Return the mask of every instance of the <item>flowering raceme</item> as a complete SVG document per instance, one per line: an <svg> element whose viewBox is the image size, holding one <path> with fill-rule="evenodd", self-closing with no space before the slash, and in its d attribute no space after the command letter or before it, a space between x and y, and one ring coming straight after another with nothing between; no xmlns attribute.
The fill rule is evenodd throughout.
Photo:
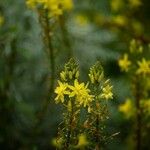
<svg viewBox="0 0 150 150"><path fill-rule="evenodd" d="M85 134L80 134L82 135L79 135L78 139L78 143L76 147L77 148L82 148L86 147L89 143Z"/></svg>
<svg viewBox="0 0 150 150"><path fill-rule="evenodd" d="M74 86L69 86L69 87L72 91L70 93L69 97L74 97L75 95L76 99L76 100L79 105L83 105L84 107L89 106L89 105L92 101L94 97L94 96L89 94L90 92L90 90L88 88L88 84L86 85L84 85L84 83L79 84L79 83L76 79L74 82Z"/></svg>
<svg viewBox="0 0 150 150"><path fill-rule="evenodd" d="M150 74L150 61L146 61L144 57L142 60L143 61L138 61L138 64L139 68L138 68L136 73L139 74L144 74L142 75Z"/></svg>
<svg viewBox="0 0 150 150"><path fill-rule="evenodd" d="M130 118L133 116L133 111L134 107L132 103L131 99L127 99L123 105L122 103L119 107L119 111L123 113L125 116L125 117L129 119Z"/></svg>
<svg viewBox="0 0 150 150"><path fill-rule="evenodd" d="M85 82L80 82L79 79L79 66L75 61L76 60L72 59L71 58L69 62L65 64L64 69L60 74L60 80L58 80L58 84L55 90L56 95L55 102L57 103L61 103L64 108L63 119L63 131L62 128L59 132L59 136L58 139L62 139L63 141L61 149L69 149L72 147L82 149L89 145L90 142L94 142L91 140L95 139L95 135L99 140L99 133L101 129L99 122L102 122L106 117L107 119L107 107L106 105L107 101L102 101L105 100L111 99L113 98L112 87L110 83L110 80L105 80L104 77L104 72L100 62L98 62L90 68L89 73L89 83L88 81L86 85ZM83 123L84 125L88 124L92 124L89 126L87 126L87 132L77 132L79 129L83 127ZM85 114L88 115L88 120L86 117L84 120L83 117L80 121L81 114L82 113L80 113L83 108L85 110ZM98 140L95 140L93 146L93 150L96 144L97 144ZM97 131L94 134L93 131ZM79 122L83 120L82 123Z"/></svg>
<svg viewBox="0 0 150 150"><path fill-rule="evenodd" d="M109 84L109 80L106 80L104 84L106 85L103 87L102 88L102 94L99 96L102 98L106 99L106 100L114 98L113 97L112 89L113 87Z"/></svg>
<svg viewBox="0 0 150 150"><path fill-rule="evenodd" d="M123 58L118 61L119 67L120 65L121 70L127 72L129 69L130 64L131 66L131 62L128 58L128 54L124 54Z"/></svg>
<svg viewBox="0 0 150 150"><path fill-rule="evenodd" d="M67 89L68 88L68 84L60 82L59 80L58 82L59 86L55 89L55 94L56 92L57 96L55 99L56 103L62 102L63 104L64 100L64 96L70 93L69 92Z"/></svg>
<svg viewBox="0 0 150 150"><path fill-rule="evenodd" d="M64 103L64 96L66 95L70 96L68 97L71 98L75 97L75 101L77 105L81 106L83 105L84 107L89 106L90 102L92 102L94 96L89 94L90 92L90 91L87 86L89 85L86 85L83 83L80 84L76 79L74 82L74 85L70 85L66 83L61 83L63 82L58 81L59 86L57 88L56 86L55 92L57 95L57 97L55 99L56 103L60 103L58 102Z"/></svg>
<svg viewBox="0 0 150 150"><path fill-rule="evenodd" d="M40 7L48 11L49 18L50 17L58 16L63 14L63 11L69 10L73 8L73 1L71 0L27 0L26 3L29 8L33 8L32 9L37 7L38 6L42 6Z"/></svg>

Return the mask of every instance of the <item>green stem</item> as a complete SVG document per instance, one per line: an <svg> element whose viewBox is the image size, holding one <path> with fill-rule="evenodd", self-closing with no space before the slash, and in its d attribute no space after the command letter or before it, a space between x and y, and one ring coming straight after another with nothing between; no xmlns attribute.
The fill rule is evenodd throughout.
<svg viewBox="0 0 150 150"><path fill-rule="evenodd" d="M138 76L137 78L136 76L135 80L134 85L135 83L135 94L134 92L136 107L136 150L141 150L141 139L142 141L141 136L142 121L141 118L141 109L140 105L141 95L142 97L140 90L140 85L138 81L140 81Z"/></svg>
<svg viewBox="0 0 150 150"><path fill-rule="evenodd" d="M68 34L68 32L66 26L66 21L65 23L66 19L64 16L60 16L59 19L60 26L62 38L64 44L67 48L68 52L68 57L69 59L72 55L73 57L73 52L72 48Z"/></svg>
<svg viewBox="0 0 150 150"><path fill-rule="evenodd" d="M68 112L68 117L66 118L70 118L69 119L66 126L67 126L67 131L65 132L67 132L66 136L67 134L66 139L65 150L69 150L70 142L71 142L72 128L73 120L74 110L72 102L71 101L71 105L72 109L71 107L71 112Z"/></svg>
<svg viewBox="0 0 150 150"><path fill-rule="evenodd" d="M48 100L52 99L53 95L55 80L55 63L54 50L52 45L51 28L50 28L48 15L46 11L42 11L40 10L38 11L39 17L39 21L43 30L44 34L44 36L43 40L45 43L47 47L47 51L49 62L51 74L51 77L49 81L48 82L48 92L47 92L48 94L46 95L44 100L43 103L41 110L37 112L37 121L34 127L33 132L33 136L35 139L38 133L39 135L40 131L38 128L42 122L43 119L46 113L47 113L48 107L50 103L50 101ZM49 77L48 78L49 80Z"/></svg>
<svg viewBox="0 0 150 150"><path fill-rule="evenodd" d="M97 114L96 117L96 140L95 138L96 146L96 150L100 150L100 138L99 125L100 125L99 114Z"/></svg>
<svg viewBox="0 0 150 150"><path fill-rule="evenodd" d="M51 76L49 83L48 94L45 99L44 102L41 112L39 114L39 120L41 120L46 112L50 103L49 100L50 99L52 99L53 95L55 80L55 62L54 49L53 49L51 33L52 32L50 27L48 14L47 11L42 12L41 13L39 9L39 22L40 22L44 32L44 41L47 47L47 51L50 68Z"/></svg>
<svg viewBox="0 0 150 150"><path fill-rule="evenodd" d="M55 73L55 61L54 57L55 59L54 54L54 50L52 45L51 30L49 24L49 19L47 15L46 14L45 21L45 35L47 42L48 51L49 55L49 60L51 72L51 76L50 89L50 94L49 94L51 98L52 96L52 95L54 88Z"/></svg>

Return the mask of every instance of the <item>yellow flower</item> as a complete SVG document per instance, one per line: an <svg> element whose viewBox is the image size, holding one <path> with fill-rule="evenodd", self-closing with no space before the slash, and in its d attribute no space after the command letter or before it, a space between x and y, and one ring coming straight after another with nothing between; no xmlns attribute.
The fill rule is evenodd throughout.
<svg viewBox="0 0 150 150"><path fill-rule="evenodd" d="M100 98L102 98L106 99L106 100L114 98L113 97L112 88L114 88L110 85L109 84L109 80L106 80L104 84L106 84L106 86L102 87L102 95L101 93Z"/></svg>
<svg viewBox="0 0 150 150"><path fill-rule="evenodd" d="M120 65L121 70L127 72L129 69L130 64L131 66L131 62L128 58L128 54L124 54L123 58L118 61L119 67Z"/></svg>
<svg viewBox="0 0 150 150"><path fill-rule="evenodd" d="M86 147L89 143L85 134L80 134L82 135L79 135L78 139L78 143L76 147L77 148L82 148Z"/></svg>
<svg viewBox="0 0 150 150"><path fill-rule="evenodd" d="M123 0L111 0L111 8L113 11L117 11L121 9L122 8L124 3L123 4Z"/></svg>
<svg viewBox="0 0 150 150"><path fill-rule="evenodd" d="M127 119L132 117L133 115L133 105L131 99L127 99L123 105L122 103L119 107L119 111L123 113L125 115Z"/></svg>
<svg viewBox="0 0 150 150"><path fill-rule="evenodd" d="M80 84L76 79L74 82L74 86L69 86L70 90L71 90L69 96L70 97L74 97L74 96L76 97L76 101L79 105L83 105L84 107L89 106L93 99L93 95L88 94L90 93L90 90L87 88L88 84L85 86L85 84L83 83Z"/></svg>
<svg viewBox="0 0 150 150"><path fill-rule="evenodd" d="M146 61L144 57L142 60L143 61L138 61L138 65L139 67L136 72L138 74L144 74L142 75L150 74L150 61Z"/></svg>
<svg viewBox="0 0 150 150"><path fill-rule="evenodd" d="M78 25L82 26L86 26L88 24L88 20L86 16L81 15L77 15L76 17L75 15L75 21Z"/></svg>
<svg viewBox="0 0 150 150"><path fill-rule="evenodd" d="M56 87L55 92L57 95L57 97L55 99L56 103L60 103L58 102L64 103L64 95L68 95L69 93L68 89L67 91L68 85L68 84L60 82L59 80L58 82L59 86Z"/></svg>
<svg viewBox="0 0 150 150"><path fill-rule="evenodd" d="M37 1L38 0L26 0L26 5L30 8L32 9L36 7Z"/></svg>
<svg viewBox="0 0 150 150"><path fill-rule="evenodd" d="M131 53L142 53L143 52L143 48L137 40L133 39L132 39L130 43L130 48L129 48Z"/></svg>
<svg viewBox="0 0 150 150"><path fill-rule="evenodd" d="M73 4L72 0L26 0L26 3L29 8L34 8L38 6L39 5L41 5L44 9L48 10L48 13L49 17L55 17L59 16L63 14L63 11L72 9L73 5Z"/></svg>
<svg viewBox="0 0 150 150"><path fill-rule="evenodd" d="M52 145L59 149L63 148L62 147L63 139L62 138L56 139L58 138L54 138L52 141Z"/></svg>
<svg viewBox="0 0 150 150"><path fill-rule="evenodd" d="M114 16L112 19L112 23L113 22L118 25L121 26L123 26L127 24L127 18L126 17L121 15L116 15L118 16Z"/></svg>
<svg viewBox="0 0 150 150"><path fill-rule="evenodd" d="M62 2L61 2L64 9L67 10L71 10L73 7L73 1L71 0L62 0Z"/></svg>

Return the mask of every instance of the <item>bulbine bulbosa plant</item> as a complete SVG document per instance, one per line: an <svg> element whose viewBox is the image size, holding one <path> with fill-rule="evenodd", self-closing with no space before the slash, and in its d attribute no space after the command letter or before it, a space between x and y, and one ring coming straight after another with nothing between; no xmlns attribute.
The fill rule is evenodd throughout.
<svg viewBox="0 0 150 150"><path fill-rule="evenodd" d="M41 26L43 39L44 47L47 57L49 71L47 79L48 79L47 84L48 82L48 91L49 91L46 98L43 102L42 110L41 111L38 116L40 116L39 120L41 120L46 113L49 103L49 99L53 99L54 94L53 94L55 82L56 68L56 64L57 48L55 47L54 40L56 38L55 29L56 31L56 26L60 26L62 35L61 35L64 40L64 41L68 40L67 37L67 30L66 30L64 22L62 24L62 18L64 13L67 11L71 10L73 7L73 1L71 0L26 0L26 5L27 3L28 8L35 11L38 15L38 19ZM69 41L65 42L65 44L71 49L69 43ZM71 52L68 52L67 56L70 55ZM50 77L49 75L50 73Z"/></svg>
<svg viewBox="0 0 150 150"><path fill-rule="evenodd" d="M43 37L44 45L45 43L46 54L47 54L50 67L51 74L50 83L50 88L49 86L51 93L50 91L49 97L52 98L52 94L54 89L56 67L55 62L56 57L55 52L56 54L55 48L53 45L53 38L55 26L59 23L61 15L62 17L65 11L67 11L71 10L73 7L73 1L71 0L26 0L26 3L29 8L34 10L37 12L39 20L39 22L41 25L43 33L42 32ZM61 28L62 30L62 26L60 24ZM65 30L64 27L63 29Z"/></svg>
<svg viewBox="0 0 150 150"><path fill-rule="evenodd" d="M144 146L144 142L148 135L148 131L150 127L149 125L150 111L150 97L149 93L150 85L150 68L149 51L150 50L149 46L142 46L142 44L138 41L134 39L130 42L130 44L129 51L123 55L118 62L121 69L123 71L127 73L131 84L132 94L131 92L131 97L127 98L127 99L124 104L120 105L119 110L124 114L127 119L133 119L134 117L135 123L134 121L135 127L135 134L134 138L136 143L134 144L137 150L141 150Z"/></svg>
<svg viewBox="0 0 150 150"><path fill-rule="evenodd" d="M113 99L112 86L110 83L110 80L104 78L104 71L100 63L101 62L96 62L96 64L90 68L88 76L89 76L89 80L85 83L80 81L79 74L79 66L74 59L70 59L70 61L64 65L64 70L60 74L60 79L58 80L58 84L55 90L56 96L55 100L56 104L62 105L63 109L63 121L60 125L58 129L58 137L53 141L55 145L58 149L64 149L68 150L73 149L95 149L99 150L103 145L105 141L105 137L103 133L104 120L108 119L108 113L107 106L108 100Z"/></svg>

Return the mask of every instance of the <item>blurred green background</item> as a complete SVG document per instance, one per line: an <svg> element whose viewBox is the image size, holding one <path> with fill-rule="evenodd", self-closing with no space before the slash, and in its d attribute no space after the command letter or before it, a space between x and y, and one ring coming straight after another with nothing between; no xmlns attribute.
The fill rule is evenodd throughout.
<svg viewBox="0 0 150 150"><path fill-rule="evenodd" d="M37 124L37 118L40 114L39 113L43 106L44 100L48 98L48 79L51 75L46 52L42 39L42 30L36 12L32 11L27 8L24 0L0 0L0 15L4 17L4 23L0 27L0 149L16 149L23 150L30 149L34 150L39 149L53 149L51 142L57 133L57 128L62 118L61 113L61 108L54 103L54 100L49 100L48 108L45 112L40 121ZM119 12L125 15L132 14L131 20L128 20L127 29L116 27L110 28L110 26L102 22L105 20L109 22L110 17L118 14L111 11L110 0L74 0L74 8L72 11L65 13L65 20L67 33L67 37L62 37L60 26L56 25L54 29L54 34L53 43L55 50L57 77L65 62L68 62L69 52L79 61L82 79L85 80L88 78L88 72L89 68L96 60L100 60L105 70L106 77L110 78L114 87L114 99L110 103L109 110L110 114L110 118L106 123L106 132L109 134L120 132L116 137L108 142L105 149L116 150L127 150L130 142L130 133L132 133L132 128L133 122L125 120L118 110L118 105L124 101L126 97L130 96L130 84L128 78L125 74L120 72L117 61L121 54L128 49L129 41L135 36L129 25L133 19L142 22L140 32L148 37L149 33L150 4L149 0L143 0L140 8L135 10L126 8ZM67 38L69 45L66 44L62 39Z"/></svg>

